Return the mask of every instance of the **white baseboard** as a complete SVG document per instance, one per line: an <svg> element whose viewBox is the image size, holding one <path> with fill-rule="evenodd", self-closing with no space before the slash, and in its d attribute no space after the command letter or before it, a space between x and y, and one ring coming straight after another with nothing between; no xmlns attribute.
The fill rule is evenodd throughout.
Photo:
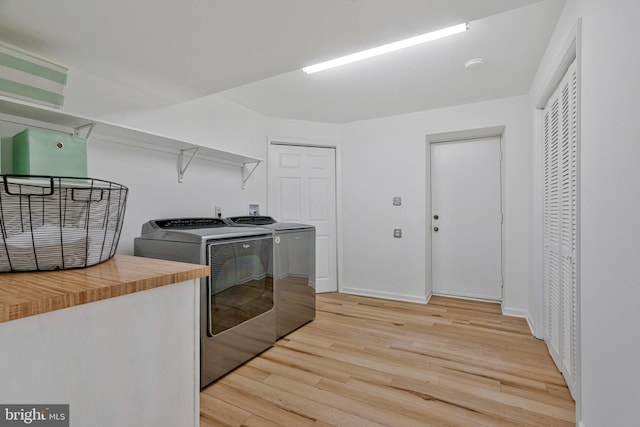
<svg viewBox="0 0 640 427"><path fill-rule="evenodd" d="M514 317L523 318L525 319L529 327L531 333L535 338L535 329L529 312L525 310L515 309L509 308L502 306L502 314L506 316Z"/></svg>
<svg viewBox="0 0 640 427"><path fill-rule="evenodd" d="M528 311L519 309L507 308L509 307L502 306L502 314L506 316L523 318L528 319L529 315Z"/></svg>
<svg viewBox="0 0 640 427"><path fill-rule="evenodd" d="M418 296L366 289L347 287L340 288L340 293L392 300L425 304L429 302L433 294L431 292L424 297ZM502 306L502 314L506 316L517 317L525 319L533 336L535 336L533 324L528 311L524 310L505 308L507 307ZM489 301L476 298L464 298L456 296L446 295L450 297L474 300L483 301Z"/></svg>
<svg viewBox="0 0 640 427"><path fill-rule="evenodd" d="M425 304L428 304L433 294L430 291L426 296Z"/></svg>
<svg viewBox="0 0 640 427"><path fill-rule="evenodd" d="M435 291L437 292L433 292L434 295L452 298L463 299L467 300L476 301L495 303L499 303L501 301L498 299L479 294L475 295L468 293L446 292L447 293Z"/></svg>
<svg viewBox="0 0 640 427"><path fill-rule="evenodd" d="M526 320L529 327L531 333L535 338L539 339L543 339L543 337L541 336L537 336L535 331L536 331L534 324L529 315L528 313L526 319Z"/></svg>
<svg viewBox="0 0 640 427"><path fill-rule="evenodd" d="M426 304L430 298L431 294L423 297L419 296L395 293L365 289L345 287L340 288L341 293L370 297L393 300Z"/></svg>

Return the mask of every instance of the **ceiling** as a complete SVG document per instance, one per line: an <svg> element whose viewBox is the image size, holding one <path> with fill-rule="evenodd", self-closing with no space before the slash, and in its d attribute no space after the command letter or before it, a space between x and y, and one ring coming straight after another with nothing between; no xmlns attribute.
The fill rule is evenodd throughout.
<svg viewBox="0 0 640 427"><path fill-rule="evenodd" d="M267 116L341 123L517 95L526 94L563 6L564 0L146 0L113 0L97 1L75 0L0 0L0 40L122 85L164 98L167 103L178 103L216 94ZM470 31L441 40L313 75L306 75L300 69L304 66L463 22L470 22ZM485 66L475 71L464 70L464 62L477 56L485 59Z"/></svg>

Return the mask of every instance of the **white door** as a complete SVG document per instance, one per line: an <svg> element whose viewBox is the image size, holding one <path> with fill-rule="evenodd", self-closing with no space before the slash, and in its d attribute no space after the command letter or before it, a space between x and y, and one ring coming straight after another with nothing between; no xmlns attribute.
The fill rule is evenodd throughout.
<svg viewBox="0 0 640 427"><path fill-rule="evenodd" d="M336 198L335 161L335 148L326 148L276 144L272 143L270 147L270 163L269 167L270 195L269 201L270 213L276 220L283 222L297 222L313 225L316 229L316 292L333 292L337 290Z"/></svg>
<svg viewBox="0 0 640 427"><path fill-rule="evenodd" d="M574 61L550 98L543 112L543 159L544 195L543 230L544 236L543 271L545 327L544 337L553 360L563 374L571 391L575 395L577 384L577 293L578 289L577 268L577 127L578 104L577 97L577 75L576 66Z"/></svg>
<svg viewBox="0 0 640 427"><path fill-rule="evenodd" d="M431 185L432 287L433 293L446 295L493 300L502 300L501 235L502 220L501 205L501 151L499 138L480 139L437 143L431 143Z"/></svg>

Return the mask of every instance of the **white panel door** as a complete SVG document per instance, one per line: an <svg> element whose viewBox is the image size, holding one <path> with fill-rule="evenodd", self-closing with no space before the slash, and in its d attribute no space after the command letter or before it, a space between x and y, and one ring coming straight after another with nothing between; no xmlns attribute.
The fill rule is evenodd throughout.
<svg viewBox="0 0 640 427"><path fill-rule="evenodd" d="M431 199L432 205L431 224L432 246L432 288L434 293L439 294L493 300L502 300L501 235L501 151L499 138L478 139L431 144Z"/></svg>
<svg viewBox="0 0 640 427"><path fill-rule="evenodd" d="M309 224L316 227L316 292L337 292L337 269L336 208L335 149L292 145L270 144L270 196L269 203L271 216L282 222L295 222Z"/></svg>

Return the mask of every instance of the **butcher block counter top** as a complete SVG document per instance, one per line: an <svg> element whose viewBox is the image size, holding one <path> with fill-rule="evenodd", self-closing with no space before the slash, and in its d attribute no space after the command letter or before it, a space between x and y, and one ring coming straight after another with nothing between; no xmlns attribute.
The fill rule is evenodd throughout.
<svg viewBox="0 0 640 427"><path fill-rule="evenodd" d="M199 404L200 278L209 274L207 266L122 255L117 255L106 262L84 269L26 273L0 273L0 399L2 403L39 403L54 402L68 405L72 426L110 427L115 426L182 426L197 427L199 423Z"/></svg>
<svg viewBox="0 0 640 427"><path fill-rule="evenodd" d="M105 262L91 267L82 269L42 272L0 273L0 323L129 294L207 276L210 270L207 266L139 257L124 255L117 255Z"/></svg>

